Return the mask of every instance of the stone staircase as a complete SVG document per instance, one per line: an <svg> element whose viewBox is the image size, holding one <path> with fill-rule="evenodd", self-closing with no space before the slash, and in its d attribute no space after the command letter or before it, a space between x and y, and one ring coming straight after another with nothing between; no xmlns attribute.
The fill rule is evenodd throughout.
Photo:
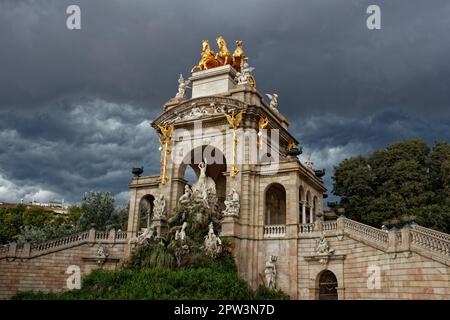
<svg viewBox="0 0 450 320"><path fill-rule="evenodd" d="M95 244L119 244L117 243L126 244L127 242L127 232L123 231L115 231L114 229L108 232L104 231L97 231L94 229L78 233L69 236L32 245L27 243L19 245L14 242L1 246L0 247L0 259L11 258L16 258L29 259L81 245L86 244L94 245Z"/></svg>
<svg viewBox="0 0 450 320"><path fill-rule="evenodd" d="M317 237L319 233L324 232L328 236L346 236L362 242L375 248L388 253L404 253L413 252L450 266L450 235L445 233L430 229L417 225L413 225L409 227L405 227L399 230L384 231L344 217L340 217L335 221L330 221L299 225L299 238Z"/></svg>

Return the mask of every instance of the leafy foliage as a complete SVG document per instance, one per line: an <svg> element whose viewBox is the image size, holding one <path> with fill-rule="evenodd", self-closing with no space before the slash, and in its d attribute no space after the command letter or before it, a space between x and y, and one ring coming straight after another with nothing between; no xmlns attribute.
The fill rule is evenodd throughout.
<svg viewBox="0 0 450 320"><path fill-rule="evenodd" d="M175 300L222 299L229 300L246 299L290 299L287 295L281 292L261 287L254 293L246 282L237 275L234 264L229 258L212 261L199 268L188 268L175 270L168 268L143 268L139 270L128 268L115 271L110 271L98 269L86 276L83 280L82 289L61 293L19 293L12 299L65 299L69 300L76 299L88 299L92 300L103 299L132 299Z"/></svg>
<svg viewBox="0 0 450 320"><path fill-rule="evenodd" d="M367 157L358 156L344 161L336 167L333 178L334 184L334 193L342 198L340 205L346 209L346 214L351 218L373 226L379 227L388 220L397 219L401 221L402 217L415 216L417 222L424 226L450 233L450 145L445 142L437 142L431 151L426 143L420 140L407 140L390 145L385 149L376 151Z"/></svg>
<svg viewBox="0 0 450 320"><path fill-rule="evenodd" d="M28 207L22 204L12 207L0 208L0 244L16 241L20 243L27 242L36 243L61 237L81 231L89 229L93 223L97 230L103 230L117 229L126 230L128 215L128 206L122 206L114 207L114 199L110 193L100 192L92 192L84 195L82 206L73 205L68 208L67 214L59 214L45 210L39 206L34 206Z"/></svg>

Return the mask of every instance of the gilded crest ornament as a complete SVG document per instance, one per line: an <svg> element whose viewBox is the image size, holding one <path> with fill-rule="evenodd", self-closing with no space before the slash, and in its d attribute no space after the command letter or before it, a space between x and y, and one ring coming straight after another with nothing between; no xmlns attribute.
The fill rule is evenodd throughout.
<svg viewBox="0 0 450 320"><path fill-rule="evenodd" d="M164 184L169 180L169 178L166 173L167 159L168 156L171 152L171 148L170 150L169 145L171 142L171 138L174 131L174 125L160 126L158 125L159 130L160 128L161 135L159 139L160 145L161 145L160 149L162 152L162 158L161 162L162 166L161 183Z"/></svg>
<svg viewBox="0 0 450 320"><path fill-rule="evenodd" d="M235 177L239 172L239 170L236 165L236 149L238 141L236 135L236 131L239 125L242 120L243 113L241 110L235 117L233 113L232 115L225 114L228 122L232 127L233 129L233 161L230 175L232 176L230 177Z"/></svg>

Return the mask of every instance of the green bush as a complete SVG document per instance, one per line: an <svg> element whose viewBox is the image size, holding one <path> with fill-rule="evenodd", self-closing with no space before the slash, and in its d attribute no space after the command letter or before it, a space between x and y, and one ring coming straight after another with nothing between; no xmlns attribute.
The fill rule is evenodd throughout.
<svg viewBox="0 0 450 320"><path fill-rule="evenodd" d="M288 296L280 291L276 291L261 287L255 292L251 290L246 282L237 275L233 261L230 257L212 261L201 268L190 268L174 270L169 268L146 268L139 270L128 268L115 271L97 269L84 278L82 289L61 293L19 293L13 299L22 300L29 299L34 300L47 299L51 300L55 299L62 300L82 299L95 300L102 299L169 300L200 300L209 299L213 300L272 299L288 299Z"/></svg>

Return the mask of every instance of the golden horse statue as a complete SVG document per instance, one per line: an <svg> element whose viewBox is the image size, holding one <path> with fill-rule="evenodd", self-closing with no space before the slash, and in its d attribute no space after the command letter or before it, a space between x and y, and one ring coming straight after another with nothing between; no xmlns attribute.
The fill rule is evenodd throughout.
<svg viewBox="0 0 450 320"><path fill-rule="evenodd" d="M233 63L231 54L228 49L227 46L226 42L222 36L220 36L216 38L217 46L218 44L219 52L215 55L216 59L220 61L222 65L230 65Z"/></svg>
<svg viewBox="0 0 450 320"><path fill-rule="evenodd" d="M241 62L246 60L247 58L243 50L243 44L242 40L236 40L236 48L233 54L232 59L233 61L232 65L236 71L241 72Z"/></svg>
<svg viewBox="0 0 450 320"><path fill-rule="evenodd" d="M202 43L202 49L201 58L198 64L191 69L191 73L198 69L199 71L205 70L216 67L221 66L222 64L216 57L215 52L210 49L210 45L208 40L203 40Z"/></svg>

